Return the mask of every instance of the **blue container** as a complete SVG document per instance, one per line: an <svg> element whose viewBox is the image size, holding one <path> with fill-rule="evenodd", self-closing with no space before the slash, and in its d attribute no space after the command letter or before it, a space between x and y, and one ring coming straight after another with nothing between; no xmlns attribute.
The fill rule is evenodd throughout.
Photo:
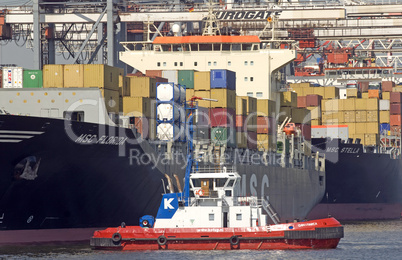
<svg viewBox="0 0 402 260"><path fill-rule="evenodd" d="M216 69L210 71L210 83L211 89L225 89L236 90L236 73L232 71L228 70Z"/></svg>
<svg viewBox="0 0 402 260"><path fill-rule="evenodd" d="M390 124L386 123L381 123L380 126L380 133L383 133L385 131L390 131Z"/></svg>

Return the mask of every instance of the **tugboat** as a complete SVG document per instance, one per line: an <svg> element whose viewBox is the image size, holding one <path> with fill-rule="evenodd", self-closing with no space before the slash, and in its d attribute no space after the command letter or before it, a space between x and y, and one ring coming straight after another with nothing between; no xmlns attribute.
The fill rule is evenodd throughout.
<svg viewBox="0 0 402 260"><path fill-rule="evenodd" d="M176 177L178 192L174 192L174 187L171 179L167 174L169 193L163 194L161 203L156 218L149 215L141 217L139 221L139 226L126 226L123 222L120 227L96 231L90 241L90 245L95 249L124 250L194 250L271 249L321 249L336 248L344 233L341 225L335 218L329 218L310 221L287 223L280 223L273 207L264 199L260 199L254 196L244 197L239 196L240 184L241 177L233 166L219 164L214 167L203 167L197 158L193 159L193 144L189 140L188 145L189 150L183 192L179 181ZM192 111L194 107L192 101L188 109L188 125L190 134L192 134ZM267 225L268 215L275 224Z"/></svg>

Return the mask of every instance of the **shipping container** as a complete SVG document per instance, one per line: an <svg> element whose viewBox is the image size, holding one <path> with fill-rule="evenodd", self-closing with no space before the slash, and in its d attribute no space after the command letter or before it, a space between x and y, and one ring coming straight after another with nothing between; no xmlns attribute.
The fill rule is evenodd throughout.
<svg viewBox="0 0 402 260"><path fill-rule="evenodd" d="M369 97L368 92L364 92L363 94L362 92L362 99L368 99Z"/></svg>
<svg viewBox="0 0 402 260"><path fill-rule="evenodd" d="M307 107L307 108L310 112L310 116L312 120L322 119L321 118L321 110L320 106L316 106L318 107Z"/></svg>
<svg viewBox="0 0 402 260"><path fill-rule="evenodd" d="M368 98L368 94L367 91L368 93L369 82L365 81L366 82L359 82L359 84L361 88L361 92L363 93L367 93L367 97L365 98Z"/></svg>
<svg viewBox="0 0 402 260"><path fill-rule="evenodd" d="M364 134L364 145L369 146L373 146L378 145L379 141L379 135L377 134Z"/></svg>
<svg viewBox="0 0 402 260"><path fill-rule="evenodd" d="M131 97L147 97L155 99L156 95L156 83L157 83L155 78L147 77L129 76L131 77L127 77L128 79L128 84L129 92Z"/></svg>
<svg viewBox="0 0 402 260"><path fill-rule="evenodd" d="M162 77L167 79L169 83L170 82L173 82L174 84L178 84L178 71L176 70L163 70L162 73Z"/></svg>
<svg viewBox="0 0 402 260"><path fill-rule="evenodd" d="M343 104L343 110L346 111L355 111L356 109L356 100L358 99L354 98L350 98L350 99L341 100Z"/></svg>
<svg viewBox="0 0 402 260"><path fill-rule="evenodd" d="M275 130L276 132L276 128L275 119L272 117L263 117L259 116L258 118L257 116L257 133L260 134L274 134Z"/></svg>
<svg viewBox="0 0 402 260"><path fill-rule="evenodd" d="M118 90L119 84L119 68L106 65L102 64L84 64L84 87L95 87L108 89L113 90Z"/></svg>
<svg viewBox="0 0 402 260"><path fill-rule="evenodd" d="M43 65L43 87L46 88L60 88L64 87L64 65L47 64L49 65Z"/></svg>
<svg viewBox="0 0 402 260"><path fill-rule="evenodd" d="M311 140L311 124L295 124L297 128L298 127L300 129L301 133L305 140Z"/></svg>
<svg viewBox="0 0 402 260"><path fill-rule="evenodd" d="M321 105L322 96L320 95L307 95L306 97L306 101L307 107L316 107Z"/></svg>
<svg viewBox="0 0 402 260"><path fill-rule="evenodd" d="M311 94L306 94L306 96L309 95L318 95L322 97L325 96L325 87L314 87L313 89L314 91L313 92L315 93Z"/></svg>
<svg viewBox="0 0 402 260"><path fill-rule="evenodd" d="M232 147L232 148L236 147L236 132L234 128L218 127L213 127L211 130L211 140L213 144L223 146Z"/></svg>
<svg viewBox="0 0 402 260"><path fill-rule="evenodd" d="M236 93L234 90L224 89L211 89L211 99L215 99L219 101L216 102L211 100L211 107L216 108L231 108L235 109L236 107Z"/></svg>
<svg viewBox="0 0 402 260"><path fill-rule="evenodd" d="M43 86L43 74L42 70L24 70L23 73L23 87L26 88L42 88Z"/></svg>
<svg viewBox="0 0 402 260"><path fill-rule="evenodd" d="M236 115L236 130L239 131L247 131L246 119L248 117L244 115Z"/></svg>
<svg viewBox="0 0 402 260"><path fill-rule="evenodd" d="M367 122L366 125L366 132L365 130L364 134L368 133L366 134L378 134L379 132L379 126L378 121L376 122Z"/></svg>
<svg viewBox="0 0 402 260"><path fill-rule="evenodd" d="M252 97L246 96L241 96L242 99L246 100L247 104L247 115L248 115L252 113L256 113L257 111L257 99ZM272 100L271 102L273 102Z"/></svg>
<svg viewBox="0 0 402 260"><path fill-rule="evenodd" d="M318 119L312 119L311 122L312 127L313 126L322 125L322 119L320 118Z"/></svg>
<svg viewBox="0 0 402 260"><path fill-rule="evenodd" d="M382 92L382 99L385 100L390 100L390 96L391 92Z"/></svg>
<svg viewBox="0 0 402 260"><path fill-rule="evenodd" d="M366 101L367 103L366 110L379 110L379 99L375 98L370 98L372 99L367 99Z"/></svg>
<svg viewBox="0 0 402 260"><path fill-rule="evenodd" d="M383 111L390 110L390 100L379 100L379 110Z"/></svg>
<svg viewBox="0 0 402 260"><path fill-rule="evenodd" d="M195 93L194 89L186 89L186 100L189 101L194 95L195 97Z"/></svg>
<svg viewBox="0 0 402 260"><path fill-rule="evenodd" d="M157 83L156 86L156 96L157 100L162 101L171 101L178 102L185 101L186 97L186 92L185 88L179 85L177 85L171 82L167 82L169 83ZM133 93L130 94L133 95Z"/></svg>
<svg viewBox="0 0 402 260"><path fill-rule="evenodd" d="M178 83L188 89L194 89L194 70L179 70L178 73Z"/></svg>
<svg viewBox="0 0 402 260"><path fill-rule="evenodd" d="M339 99L346 99L347 97L347 89L345 88L339 88Z"/></svg>
<svg viewBox="0 0 402 260"><path fill-rule="evenodd" d="M395 86L395 82L391 81L383 81L382 84L382 92L392 92L392 91Z"/></svg>
<svg viewBox="0 0 402 260"><path fill-rule="evenodd" d="M23 88L23 68L21 67L2 67L2 87L5 88Z"/></svg>
<svg viewBox="0 0 402 260"><path fill-rule="evenodd" d="M142 138L147 139L155 139L155 137L156 129L152 129L156 127L155 124L155 120L144 117L135 117L134 126L134 127L141 136Z"/></svg>
<svg viewBox="0 0 402 260"><path fill-rule="evenodd" d="M65 64L64 67L63 78L64 76L64 87L68 88L73 87L84 87L84 65L82 64ZM104 86L99 86L100 88Z"/></svg>
<svg viewBox="0 0 402 260"><path fill-rule="evenodd" d="M351 88L353 89L347 89L347 98L357 98L358 96L358 90L355 88Z"/></svg>
<svg viewBox="0 0 402 260"><path fill-rule="evenodd" d="M185 136L184 126L182 125L177 124L173 123L159 123L161 124L157 124L157 132L156 130L157 139L164 141L169 141L184 140Z"/></svg>
<svg viewBox="0 0 402 260"><path fill-rule="evenodd" d="M212 128L213 127L234 127L236 123L235 110L231 108L209 108L209 114Z"/></svg>
<svg viewBox="0 0 402 260"><path fill-rule="evenodd" d="M379 114L379 122L382 123L388 123L389 125L390 119L390 112L388 111L380 111Z"/></svg>
<svg viewBox="0 0 402 260"><path fill-rule="evenodd" d="M257 99L257 108L258 116L271 116L275 115L276 109L276 102L268 99Z"/></svg>
<svg viewBox="0 0 402 260"><path fill-rule="evenodd" d="M356 111L355 115L356 119L355 121L358 122L366 122L367 120L367 111Z"/></svg>
<svg viewBox="0 0 402 260"><path fill-rule="evenodd" d="M247 100L242 98L243 97L237 96L236 97L236 115L242 115L246 116L247 114Z"/></svg>
<svg viewBox="0 0 402 260"><path fill-rule="evenodd" d="M371 110L367 111L367 122L377 122L378 124L379 118L379 114L378 110Z"/></svg>
<svg viewBox="0 0 402 260"><path fill-rule="evenodd" d="M104 89L100 89L101 93L104 98L105 105L108 113L113 113L118 114L120 110L120 108L119 101L120 103L119 91L117 90Z"/></svg>
<svg viewBox="0 0 402 260"><path fill-rule="evenodd" d="M390 125L393 126L401 126L401 115L390 115Z"/></svg>
<svg viewBox="0 0 402 260"><path fill-rule="evenodd" d="M346 141L347 140L349 136L348 125L329 125L327 126L311 126L311 137L314 138L339 138Z"/></svg>
<svg viewBox="0 0 402 260"><path fill-rule="evenodd" d="M306 108L307 106L307 97L305 96L297 96L297 107L300 108Z"/></svg>
<svg viewBox="0 0 402 260"><path fill-rule="evenodd" d="M146 76L151 77L159 77L163 78L163 75L162 70L146 70Z"/></svg>
<svg viewBox="0 0 402 260"><path fill-rule="evenodd" d="M264 150L266 151L271 150L275 150L276 148L275 138L274 135L264 134L257 134L257 149L260 150Z"/></svg>
<svg viewBox="0 0 402 260"><path fill-rule="evenodd" d="M336 99L331 99L327 100L323 99L321 102L321 107L322 111L340 111L344 110L343 107L344 101L346 100Z"/></svg>
<svg viewBox="0 0 402 260"><path fill-rule="evenodd" d="M380 90L376 89L369 89L368 92L368 97L371 98L375 98L379 99L380 97Z"/></svg>
<svg viewBox="0 0 402 260"><path fill-rule="evenodd" d="M246 149L247 147L247 132L241 132L237 131L236 134L236 139L237 147L239 148Z"/></svg>
<svg viewBox="0 0 402 260"><path fill-rule="evenodd" d="M390 95L390 101L391 105L393 103L402 103L402 93L400 92L391 92Z"/></svg>
<svg viewBox="0 0 402 260"><path fill-rule="evenodd" d="M392 126L390 127L391 129L390 131L391 135L401 136L401 129L402 127L400 126Z"/></svg>
<svg viewBox="0 0 402 260"><path fill-rule="evenodd" d="M235 91L236 89L236 73L232 71L228 70L218 69L217 70L213 69L210 74L210 83L211 89L229 89Z"/></svg>
<svg viewBox="0 0 402 260"><path fill-rule="evenodd" d="M280 92L280 106L285 107L297 107L297 94L294 92L286 91L288 92Z"/></svg>
<svg viewBox="0 0 402 260"><path fill-rule="evenodd" d="M291 117L292 117L292 121L293 123L304 124L310 124L311 120L311 117L310 112L308 109L304 108L292 108Z"/></svg>
<svg viewBox="0 0 402 260"><path fill-rule="evenodd" d="M401 109L402 107L401 103L394 103L390 104L390 115L400 115L402 111Z"/></svg>
<svg viewBox="0 0 402 260"><path fill-rule="evenodd" d="M194 91L194 96L197 97L206 98L211 99L211 92L209 91ZM211 101L203 100L196 100L198 101L198 105L203 107L210 108L211 108Z"/></svg>
<svg viewBox="0 0 402 260"><path fill-rule="evenodd" d="M125 116L141 117L154 118L154 114L152 111L151 107L152 103L150 98L142 97L123 97L123 112Z"/></svg>
<svg viewBox="0 0 402 260"><path fill-rule="evenodd" d="M206 72L194 72L194 90L203 90L208 91L211 89L210 84L210 72L208 71Z"/></svg>
<svg viewBox="0 0 402 260"><path fill-rule="evenodd" d="M390 131L391 129L390 124L388 123L381 123L380 126L380 134L387 134L389 130Z"/></svg>
<svg viewBox="0 0 402 260"><path fill-rule="evenodd" d="M339 88L332 86L323 87L325 88L325 96L324 94L323 98L328 99L338 99L339 97Z"/></svg>
<svg viewBox="0 0 402 260"><path fill-rule="evenodd" d="M256 150L257 148L257 133L255 132L247 132L247 148L249 149Z"/></svg>
<svg viewBox="0 0 402 260"><path fill-rule="evenodd" d="M277 114L278 119L278 123L280 124L285 121L286 118L293 118L292 115L292 108L290 107L280 107L280 111L278 115ZM258 115L261 116L267 116L264 114L260 114L260 112L258 112ZM272 115L272 112L271 114L268 115Z"/></svg>

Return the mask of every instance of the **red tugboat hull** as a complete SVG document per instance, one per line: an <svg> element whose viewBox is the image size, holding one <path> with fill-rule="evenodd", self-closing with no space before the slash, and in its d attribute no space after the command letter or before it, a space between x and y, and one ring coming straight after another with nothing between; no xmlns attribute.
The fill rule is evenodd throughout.
<svg viewBox="0 0 402 260"><path fill-rule="evenodd" d="M343 236L343 228L339 222L333 218L324 219L302 222L281 224L259 227L234 228L144 228L137 226L110 228L100 231L96 231L91 239L91 246L95 249L122 250L236 250L240 249L245 250L271 250L294 249L325 249L336 248L340 240Z"/></svg>

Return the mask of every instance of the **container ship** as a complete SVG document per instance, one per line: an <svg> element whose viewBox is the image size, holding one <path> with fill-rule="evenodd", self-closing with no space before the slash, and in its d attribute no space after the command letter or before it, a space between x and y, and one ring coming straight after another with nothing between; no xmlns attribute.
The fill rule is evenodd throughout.
<svg viewBox="0 0 402 260"><path fill-rule="evenodd" d="M0 117L1 166L0 211L1 244L80 240L87 240L96 228L120 225L122 221L129 225L135 225L140 217L147 214L156 215L161 193L167 188L167 183L175 181L173 187L179 189L184 176L186 157L185 121L179 111L184 105L184 88L188 99L196 97L198 102L194 153L200 166L213 168L226 163L235 165L242 178L240 194L266 198L281 223L304 219L312 208L323 198L325 187L324 159L315 153L312 157L305 140L309 139L309 122L302 122L309 115L306 109L296 107L296 94L289 92L277 93L277 71L295 57L295 50L266 49L257 36L211 36L157 37L149 54L145 46L142 51L126 51L119 54L122 61L126 60L129 54L135 62L125 61L147 75L139 74L126 77L120 69L103 65L46 65L43 69L43 81L27 80L22 83L23 88L14 85L13 68L3 68L3 87L0 91L0 103L3 111ZM296 112L289 124L286 115L281 115L282 126L277 127L276 115L282 107ZM209 119L205 121L201 114L207 115ZM135 58L137 54L145 58ZM259 73L252 71L258 67Z"/></svg>
<svg viewBox="0 0 402 260"><path fill-rule="evenodd" d="M341 220L400 219L402 209L402 195L401 188L402 184L400 143L401 87L390 81L380 82L348 82L349 87L343 90L336 87L335 92L344 92L344 96L337 93L335 98L327 93L331 87L315 87L309 83L302 83L290 84L291 90L298 94L298 107L306 107L311 110L312 152L324 153L326 160L326 193L320 204L316 206L310 214L308 218L314 218L331 215Z"/></svg>

